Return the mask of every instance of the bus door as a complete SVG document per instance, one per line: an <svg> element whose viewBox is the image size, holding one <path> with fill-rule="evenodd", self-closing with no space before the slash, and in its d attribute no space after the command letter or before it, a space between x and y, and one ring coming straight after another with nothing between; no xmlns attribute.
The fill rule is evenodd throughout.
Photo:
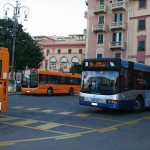
<svg viewBox="0 0 150 150"><path fill-rule="evenodd" d="M150 107L150 90L145 90L145 105L146 107Z"/></svg>
<svg viewBox="0 0 150 150"><path fill-rule="evenodd" d="M9 56L8 49L6 48L0 48L0 113L6 112L8 97L8 84L9 72L8 74L9 70Z"/></svg>

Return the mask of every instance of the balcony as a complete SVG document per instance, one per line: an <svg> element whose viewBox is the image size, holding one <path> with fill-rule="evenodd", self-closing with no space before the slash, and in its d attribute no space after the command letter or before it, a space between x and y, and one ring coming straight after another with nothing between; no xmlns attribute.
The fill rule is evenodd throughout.
<svg viewBox="0 0 150 150"><path fill-rule="evenodd" d="M92 26L92 31L95 32L106 32L108 28L107 25L103 24L100 24Z"/></svg>
<svg viewBox="0 0 150 150"><path fill-rule="evenodd" d="M97 8L95 5L94 9L94 13L95 15L99 13L107 12L107 7L104 5L99 5Z"/></svg>
<svg viewBox="0 0 150 150"><path fill-rule="evenodd" d="M121 29L126 30L127 28L127 23L123 22L124 21L120 21L118 22L114 22L110 24L110 28L111 30L116 29Z"/></svg>
<svg viewBox="0 0 150 150"><path fill-rule="evenodd" d="M117 2L110 4L110 8L112 11L115 10L122 10L126 9L127 5L126 2L122 1L121 2Z"/></svg>
<svg viewBox="0 0 150 150"><path fill-rule="evenodd" d="M124 50L125 48L125 42L124 44L121 40L120 42L113 42L109 43L109 48L113 50L114 49L120 49Z"/></svg>

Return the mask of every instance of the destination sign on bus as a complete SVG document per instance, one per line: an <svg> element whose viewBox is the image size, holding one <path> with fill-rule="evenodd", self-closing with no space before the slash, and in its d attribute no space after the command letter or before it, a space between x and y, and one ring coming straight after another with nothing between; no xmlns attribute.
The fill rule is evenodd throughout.
<svg viewBox="0 0 150 150"><path fill-rule="evenodd" d="M115 61L87 61L89 62L85 62L85 67L116 67L116 65Z"/></svg>

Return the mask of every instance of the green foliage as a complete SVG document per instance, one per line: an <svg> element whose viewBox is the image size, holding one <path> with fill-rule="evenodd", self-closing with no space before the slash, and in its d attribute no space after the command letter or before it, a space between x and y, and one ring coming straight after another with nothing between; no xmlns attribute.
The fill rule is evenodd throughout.
<svg viewBox="0 0 150 150"><path fill-rule="evenodd" d="M73 64L75 65L71 66L70 71L70 73L77 73L81 74L82 70L82 65L80 64Z"/></svg>
<svg viewBox="0 0 150 150"><path fill-rule="evenodd" d="M14 60L14 67L16 71L19 70L23 70L27 67L32 68L39 68L41 63L44 59L44 55L39 44L35 41L33 39L29 34L29 33L24 32L23 27L21 24L17 24L16 35L15 49ZM13 22L11 19L5 20L7 19L0 19L0 47L5 47L9 49L10 57L10 65L11 67L12 57L13 37Z"/></svg>

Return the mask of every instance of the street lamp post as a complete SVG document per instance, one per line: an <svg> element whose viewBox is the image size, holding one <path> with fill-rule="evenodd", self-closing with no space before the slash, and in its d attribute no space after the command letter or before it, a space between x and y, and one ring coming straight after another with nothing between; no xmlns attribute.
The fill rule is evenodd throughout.
<svg viewBox="0 0 150 150"><path fill-rule="evenodd" d="M17 0L16 2L16 6L11 5L13 4L8 3L4 4L3 8L5 12L4 19L8 19L7 12L8 12L10 7L14 8L13 9L13 15L12 19L13 23L13 42L12 53L12 57L11 76L15 75L14 74L14 59L15 47L16 35L16 31L18 20L18 19L20 16L20 10L23 9L24 9L24 15L25 13L24 21L27 21L27 15L29 14L29 10L28 7L24 6L21 6L19 2Z"/></svg>

